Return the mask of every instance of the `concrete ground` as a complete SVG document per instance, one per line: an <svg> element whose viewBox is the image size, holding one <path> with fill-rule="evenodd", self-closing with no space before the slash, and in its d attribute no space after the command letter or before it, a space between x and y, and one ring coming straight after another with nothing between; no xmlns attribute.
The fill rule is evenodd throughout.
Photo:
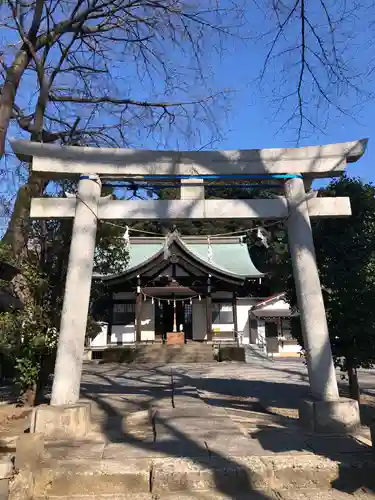
<svg viewBox="0 0 375 500"><path fill-rule="evenodd" d="M115 460L120 463L128 463L132 460L151 460L157 472L159 466L163 471L179 463L183 470L193 467L200 478L199 487L210 490L214 480L217 494L227 498L241 498L227 493L227 481L221 484L220 475L230 475L229 468L247 466L250 459L266 474L272 469L273 478L266 488L273 484L276 491L255 498L326 499L372 498L374 489L373 462L368 430L364 429L360 435L348 437L329 436L324 438L304 432L296 421L298 401L308 394L307 371L302 361L281 359L273 361L257 359L252 364L228 363L206 364L150 365L85 364L82 385L82 401L91 401L94 423L92 440L69 448L56 442L47 449L51 458L61 460ZM359 372L360 385L365 392L375 393L375 370ZM156 472L154 490L160 499L175 486L170 484L158 493L158 481L167 482L178 474L174 468L168 480ZM299 467L310 469L309 475L295 479ZM323 471L328 463L331 468L327 475L319 473L319 480L314 475L316 470ZM357 462L372 464L369 471L366 464L358 467ZM210 479L206 479L207 468L212 469ZM150 410L155 416L150 426ZM298 484L298 489L293 489L293 480ZM212 464L221 463L219 470ZM332 463L337 467L333 475ZM180 498L176 492L174 498Z"/></svg>
<svg viewBox="0 0 375 500"><path fill-rule="evenodd" d="M255 358L251 364L233 363L158 365L127 365L107 364L101 365L85 364L82 383L82 394L92 396L97 393L127 395L131 409L132 393L136 394L141 407L143 400L147 401L158 397L166 390L170 390L170 378L172 374L175 381L185 383L198 389L201 397L213 396L209 403L237 409L249 409L249 405L255 408L260 406L264 407L284 409L286 416L297 417L298 401L308 394L308 379L306 367L300 359L282 359L271 361ZM375 396L375 370L359 370L359 382L363 394ZM346 382L341 380L341 373L337 371L338 382L345 390ZM124 398L122 398L123 403L126 407Z"/></svg>
<svg viewBox="0 0 375 500"><path fill-rule="evenodd" d="M211 500L217 499L248 500L342 500L375 498L375 469L368 429L364 428L358 435L345 437L313 435L301 429L296 419L299 400L308 394L307 371L301 360L271 360L255 359L251 364L234 363L125 365L111 364L85 364L81 388L81 400L91 402L93 422L92 431L85 439L73 442L49 441L46 447L46 470L37 481L37 498L65 499L90 500ZM375 394L375 370L359 372L360 383L365 393Z"/></svg>

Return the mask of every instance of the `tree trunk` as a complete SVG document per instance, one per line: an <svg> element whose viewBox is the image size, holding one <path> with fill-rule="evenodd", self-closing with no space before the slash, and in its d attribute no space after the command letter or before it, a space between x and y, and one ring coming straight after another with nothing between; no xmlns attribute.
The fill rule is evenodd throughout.
<svg viewBox="0 0 375 500"><path fill-rule="evenodd" d="M30 171L28 182L18 190L17 196L12 215L6 232L3 239L4 243L11 247L13 255L18 257L22 255L24 251L28 241L29 224L31 199L36 196L41 196L46 185L46 181L40 178L34 173ZM43 126L48 99L50 86L44 77L39 93L34 115L34 122L31 135L31 141L38 142L42 141ZM44 68L39 71L44 71Z"/></svg>
<svg viewBox="0 0 375 500"><path fill-rule="evenodd" d="M31 407L35 406L36 392L36 384L33 385L33 386L29 388L22 394L21 399L22 402L24 406Z"/></svg>
<svg viewBox="0 0 375 500"><path fill-rule="evenodd" d="M360 402L360 390L358 380L357 370L352 363L351 360L347 360L347 370L349 381L349 390L350 396L351 398L357 400L359 404Z"/></svg>
<svg viewBox="0 0 375 500"><path fill-rule="evenodd" d="M53 373L55 362L56 356L55 352L52 354L47 355L43 354L41 357L39 376L36 386L35 405L42 404L46 402L45 400L44 391L48 385L50 374Z"/></svg>
<svg viewBox="0 0 375 500"><path fill-rule="evenodd" d="M30 206L32 197L36 197L41 195L45 186L45 180L30 174L29 181L19 189L17 195L12 215L6 232L3 238L3 242L11 247L13 255L18 258L24 253L27 244Z"/></svg>
<svg viewBox="0 0 375 500"><path fill-rule="evenodd" d="M4 154L6 136L13 110L15 99L22 76L30 61L30 56L26 50L27 49L21 49L15 58L12 64L8 69L6 73L5 83L2 88L0 99L0 160Z"/></svg>
<svg viewBox="0 0 375 500"><path fill-rule="evenodd" d="M0 160L4 154L6 136L12 114L16 96L21 79L32 58L31 47L35 50L35 46L38 32L42 20L44 5L44 0L38 0L35 2L32 22L29 30L26 36L27 40L23 43L12 64L8 67L0 98Z"/></svg>

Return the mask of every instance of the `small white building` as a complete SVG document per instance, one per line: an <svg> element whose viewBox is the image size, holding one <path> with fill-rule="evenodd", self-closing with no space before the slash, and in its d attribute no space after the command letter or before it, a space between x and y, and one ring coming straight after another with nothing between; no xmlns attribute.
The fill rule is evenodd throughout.
<svg viewBox="0 0 375 500"><path fill-rule="evenodd" d="M176 233L169 239L167 247L165 238L132 238L131 242L128 269L124 273L107 276L95 276L106 284L110 298L107 322L101 324L101 332L94 338L90 339L88 347L94 350L102 350L112 346L130 345L147 342L166 342L168 333L179 333L184 342L234 343L238 345L251 344L274 355L298 354L300 349L290 334L290 309L281 294L266 298L265 276L253 265L247 246L240 237L212 238L208 242L206 236L180 238Z"/></svg>
<svg viewBox="0 0 375 500"><path fill-rule="evenodd" d="M301 348L297 342L292 336L291 327L291 317L298 314L291 312L288 302L286 302L284 293L279 293L258 301L250 311L250 342L260 346L265 352L274 356L300 356L301 352Z"/></svg>

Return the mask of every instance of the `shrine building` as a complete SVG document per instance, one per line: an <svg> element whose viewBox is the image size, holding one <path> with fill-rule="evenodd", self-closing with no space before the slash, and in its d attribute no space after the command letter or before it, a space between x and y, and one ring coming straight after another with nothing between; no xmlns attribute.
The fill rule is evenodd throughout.
<svg viewBox="0 0 375 500"><path fill-rule="evenodd" d="M131 238L129 249L129 259L126 272L104 276L94 275L94 279L101 280L106 286L110 300L107 322L101 324L101 332L88 341L87 349L98 351L111 347L157 342L166 343L208 342L213 344L250 345L263 352L278 355L299 354L300 348L291 336L290 319L291 313L288 305L283 299L283 294L270 295L267 277L254 266L247 245L240 237L220 237L194 236L182 237L172 232L167 246L165 237L145 237Z"/></svg>

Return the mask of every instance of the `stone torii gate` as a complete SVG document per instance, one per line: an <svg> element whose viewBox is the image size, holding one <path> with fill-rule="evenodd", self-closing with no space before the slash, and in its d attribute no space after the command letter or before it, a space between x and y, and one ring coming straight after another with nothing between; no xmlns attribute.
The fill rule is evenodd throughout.
<svg viewBox="0 0 375 500"><path fill-rule="evenodd" d="M83 356L93 265L97 220L134 219L199 219L238 218L268 220L286 219L287 229L303 335L306 349L311 398L301 403L300 419L315 430L350 429L360 422L357 402L339 398L338 388L329 339L326 317L315 255L310 217L341 217L351 215L349 198L314 198L306 194L305 187L310 187L313 179L338 176L345 170L347 163L356 162L365 152L367 140L346 143L298 148L201 152L180 152L60 146L22 141L11 141L13 149L20 159L30 162L32 171L49 179L79 178L78 196L66 198L35 198L31 204L31 217L41 219L74 218L73 228L52 394L51 405L61 409L77 404L79 398ZM276 199L225 200L204 200L204 176L223 176L228 174L241 178L251 175L280 175L284 180L284 196ZM101 178L125 179L136 176L143 179L166 175L187 177L181 183L181 200L113 200L101 196ZM202 178L202 187L189 186L192 178L196 186L198 177Z"/></svg>

